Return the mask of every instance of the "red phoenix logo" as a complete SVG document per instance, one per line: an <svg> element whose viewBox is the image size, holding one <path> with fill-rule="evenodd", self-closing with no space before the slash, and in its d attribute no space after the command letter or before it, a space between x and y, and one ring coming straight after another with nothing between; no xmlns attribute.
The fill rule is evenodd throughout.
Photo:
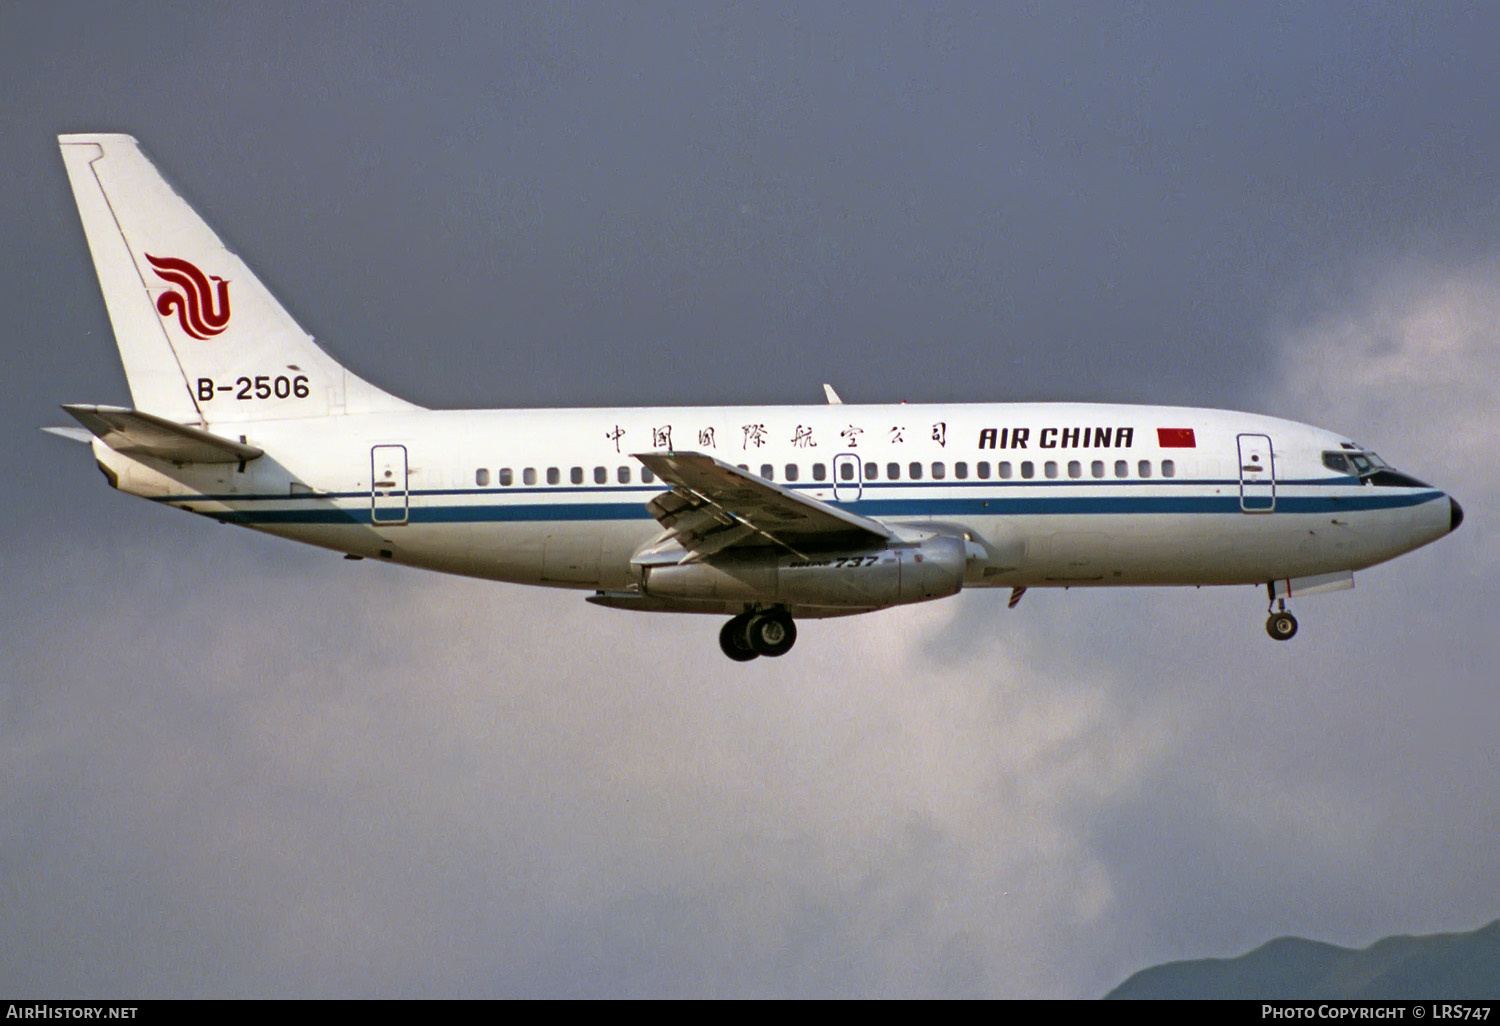
<svg viewBox="0 0 1500 1026"><path fill-rule="evenodd" d="M178 258L160 258L145 253L146 258L160 278L179 287L184 291L167 291L159 297L156 306L161 316L170 318L175 313L184 332L196 339L205 340L221 334L230 320L229 283L218 276L208 277L194 264ZM217 283L216 293L210 281Z"/></svg>

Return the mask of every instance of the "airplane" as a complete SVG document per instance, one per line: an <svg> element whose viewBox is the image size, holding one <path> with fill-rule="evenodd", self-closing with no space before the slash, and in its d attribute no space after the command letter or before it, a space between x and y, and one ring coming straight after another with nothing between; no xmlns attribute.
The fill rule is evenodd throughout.
<svg viewBox="0 0 1500 1026"><path fill-rule="evenodd" d="M1080 403L846 405L829 385L825 404L807 406L469 410L429 410L388 394L340 365L301 327L125 134L69 134L58 140L135 406L64 404L81 426L44 429L87 444L110 486L154 502L346 554L478 578L586 591L587 601L618 610L726 615L719 646L735 662L784 655L796 641L798 619L844 616L947 597L975 588L1009 588L1011 607L1032 587L1253 585L1268 590L1267 634L1284 642L1299 629L1287 599L1353 587L1353 575L1455 531L1464 516L1458 502L1340 433L1282 419L1217 409Z"/></svg>

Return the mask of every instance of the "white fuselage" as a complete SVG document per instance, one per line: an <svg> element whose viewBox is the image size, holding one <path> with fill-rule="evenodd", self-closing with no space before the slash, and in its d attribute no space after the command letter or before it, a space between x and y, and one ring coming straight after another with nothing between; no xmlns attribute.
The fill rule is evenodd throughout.
<svg viewBox="0 0 1500 1026"><path fill-rule="evenodd" d="M786 654L796 639L795 618L843 615L950 596L967 587L1010 587L1012 604L1033 586L1265 584L1274 607L1266 631L1284 641L1298 630L1286 598L1352 586L1352 572L1431 542L1459 525L1463 512L1448 497L1332 432L1273 418L1203 409L1088 404L846 405L803 407L673 408L443 412L420 409L351 373L321 347L167 180L132 137L113 132L59 136L59 145L135 407L70 403L63 407L82 427L48 429L90 443L101 468L121 490L229 522L364 557L488 579L591 590L590 602L625 610L724 614L719 646L735 662Z"/></svg>
<svg viewBox="0 0 1500 1026"><path fill-rule="evenodd" d="M707 453L791 489L887 524L940 525L973 541L964 587L1259 584L1368 567L1432 541L1450 530L1450 503L1442 491L1426 486L1378 486L1324 466L1322 453L1354 446L1333 432L1270 417L1207 409L1091 404L902 405L403 412L209 424L213 432L261 447L267 455L246 464L183 465L126 457L96 442L95 453L124 490L233 523L361 556L494 580L627 593L640 583L631 557L662 533L645 504L668 486L647 480L632 454L671 450Z"/></svg>

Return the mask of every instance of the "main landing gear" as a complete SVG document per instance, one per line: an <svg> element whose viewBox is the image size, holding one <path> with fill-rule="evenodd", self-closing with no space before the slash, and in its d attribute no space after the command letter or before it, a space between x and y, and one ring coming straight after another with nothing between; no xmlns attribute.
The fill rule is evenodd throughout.
<svg viewBox="0 0 1500 1026"><path fill-rule="evenodd" d="M790 650L795 642L797 633L792 617L783 608L757 612L748 612L735 617L726 623L720 633L720 647L731 660L746 662L759 656L778 657Z"/></svg>
<svg viewBox="0 0 1500 1026"><path fill-rule="evenodd" d="M1291 639L1298 631L1298 621L1286 608L1285 599L1277 599L1268 610L1270 614L1265 627L1270 637L1279 641L1285 641Z"/></svg>

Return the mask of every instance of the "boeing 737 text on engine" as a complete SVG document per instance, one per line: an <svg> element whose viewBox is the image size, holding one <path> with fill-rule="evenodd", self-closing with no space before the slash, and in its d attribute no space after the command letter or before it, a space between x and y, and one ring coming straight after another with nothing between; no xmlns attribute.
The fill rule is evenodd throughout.
<svg viewBox="0 0 1500 1026"><path fill-rule="evenodd" d="M796 640L795 618L841 616L951 596L970 588L1010 588L1012 605L1032 587L1254 584L1268 589L1270 636L1288 640L1298 627L1285 602L1292 596L1351 587L1354 572L1413 550L1457 528L1463 512L1445 493L1388 466L1372 451L1332 431L1269 417L1210 409L1088 404L844 405L829 387L827 404L809 407L447 411L422 409L372 386L331 359L162 177L133 138L120 134L62 135L61 148L135 406L66 405L83 428L48 429L87 442L111 485L135 496L348 554L493 580L587 590L589 602L618 609L727 615L720 646L735 661L785 654Z"/></svg>

